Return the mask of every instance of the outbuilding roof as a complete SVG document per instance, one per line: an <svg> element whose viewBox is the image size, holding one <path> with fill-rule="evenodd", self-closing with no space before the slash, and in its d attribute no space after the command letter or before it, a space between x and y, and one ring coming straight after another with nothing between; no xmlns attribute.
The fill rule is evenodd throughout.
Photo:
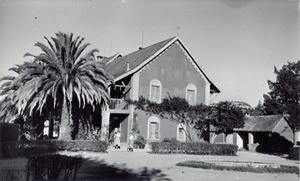
<svg viewBox="0 0 300 181"><path fill-rule="evenodd" d="M236 131L240 131L259 132L273 132L273 131L278 124L284 117L283 115L267 115L265 116L245 116L244 119L245 123L243 128L237 129L233 129Z"/></svg>
<svg viewBox="0 0 300 181"><path fill-rule="evenodd" d="M144 48L140 48L140 49L132 53L126 55L122 57L116 58L109 62L106 66L105 70L114 77L115 81L121 80L121 79L138 71L148 64L150 62L153 60L160 54L177 41L179 42L181 46L185 49L198 68L209 82L210 82L211 86L210 89L217 93L221 92L220 91L216 85L211 82L200 67L193 58L180 41L177 36L176 36L154 44Z"/></svg>

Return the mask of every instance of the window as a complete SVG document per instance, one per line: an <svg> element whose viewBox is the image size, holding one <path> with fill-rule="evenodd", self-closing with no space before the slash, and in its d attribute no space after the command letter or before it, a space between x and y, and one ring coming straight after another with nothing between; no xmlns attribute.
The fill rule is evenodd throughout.
<svg viewBox="0 0 300 181"><path fill-rule="evenodd" d="M160 137L160 122L158 118L154 116L153 116L149 118L148 121L148 139L153 140L158 140Z"/></svg>
<svg viewBox="0 0 300 181"><path fill-rule="evenodd" d="M186 126L183 124L181 123L177 125L177 140L180 141L186 141Z"/></svg>
<svg viewBox="0 0 300 181"><path fill-rule="evenodd" d="M47 119L44 123L43 135L45 136L49 136L49 122Z"/></svg>
<svg viewBox="0 0 300 181"><path fill-rule="evenodd" d="M161 94L162 86L160 81L156 79L155 79L151 81L150 84L150 88L149 99L150 101L160 103L161 101Z"/></svg>
<svg viewBox="0 0 300 181"><path fill-rule="evenodd" d="M196 103L196 98L197 92L196 92L197 90L195 85L193 84L189 84L186 88L186 99L190 105L195 105Z"/></svg>

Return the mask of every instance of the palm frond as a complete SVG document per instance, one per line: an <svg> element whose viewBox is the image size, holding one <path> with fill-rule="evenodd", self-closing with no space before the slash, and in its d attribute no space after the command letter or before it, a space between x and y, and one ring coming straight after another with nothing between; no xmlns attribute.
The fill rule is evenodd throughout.
<svg viewBox="0 0 300 181"><path fill-rule="evenodd" d="M1 78L0 81L0 82L3 81L11 81L15 80L15 77L13 76L5 76Z"/></svg>
<svg viewBox="0 0 300 181"><path fill-rule="evenodd" d="M80 56L83 51L91 44L87 43L83 45L78 48L74 57L74 60L77 60Z"/></svg>
<svg viewBox="0 0 300 181"><path fill-rule="evenodd" d="M46 53L47 55L51 57L51 59L55 60L56 54L55 56L55 52L53 52L50 48L43 44L39 42L38 42L34 45L37 46L42 49L42 51Z"/></svg>

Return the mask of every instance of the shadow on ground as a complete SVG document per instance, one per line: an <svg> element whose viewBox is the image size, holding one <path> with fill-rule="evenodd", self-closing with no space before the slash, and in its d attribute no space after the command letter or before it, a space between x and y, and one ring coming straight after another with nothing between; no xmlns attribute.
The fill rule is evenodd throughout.
<svg viewBox="0 0 300 181"><path fill-rule="evenodd" d="M99 181L103 180L122 181L131 181L135 180L144 181L150 181L154 180L163 181L168 181L172 180L168 178L167 179L166 174L162 173L162 171L158 169L150 169L146 167L136 170L131 169L127 168L125 164L121 165L109 165L102 160L101 161L97 161L86 159L80 169L76 180L95 180Z"/></svg>

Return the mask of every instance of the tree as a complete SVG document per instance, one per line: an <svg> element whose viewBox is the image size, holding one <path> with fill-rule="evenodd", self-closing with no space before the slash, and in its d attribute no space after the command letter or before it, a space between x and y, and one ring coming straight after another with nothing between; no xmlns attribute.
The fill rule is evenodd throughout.
<svg viewBox="0 0 300 181"><path fill-rule="evenodd" d="M296 62L289 62L285 65L279 70L274 66L274 72L276 75L276 81L272 83L269 79L268 84L271 91L267 94L264 95L264 104L263 104L266 114L281 114L285 113L289 114L290 118L288 120L289 125L291 126L293 130L300 130L300 91L300 61Z"/></svg>
<svg viewBox="0 0 300 181"><path fill-rule="evenodd" d="M1 80L8 80L2 85L0 95L6 95L4 103L8 106L1 105L0 108L12 115L16 115L32 117L36 115L49 115L49 112L55 112L59 111L61 115L60 135L59 139L71 139L71 135L72 125L74 125L73 114L77 109L81 110L89 108L95 111L96 107L101 107L106 105L109 99L108 90L108 82L112 80L111 76L106 73L103 68L103 64L95 60L94 53L99 50L93 49L82 55L83 51L91 44L83 44L84 38L77 37L73 39L73 34L68 34L60 32L55 34L57 37L51 37L52 42L44 36L49 46L38 42L34 45L41 49L42 53L37 56L27 53L23 57L33 57L33 61L27 61L20 65L10 69L18 74L16 77L5 77ZM11 105L14 109L10 110Z"/></svg>
<svg viewBox="0 0 300 181"><path fill-rule="evenodd" d="M244 124L244 120L243 119L249 107L251 108L248 104L241 102L222 101L218 103L211 106L213 110L210 116L212 121L212 123L216 128L216 134L223 133L228 134L232 134L234 128L243 128Z"/></svg>
<svg viewBox="0 0 300 181"><path fill-rule="evenodd" d="M256 107L255 106L251 113L252 117L253 116L265 115L265 112L264 107L261 101L259 101Z"/></svg>

